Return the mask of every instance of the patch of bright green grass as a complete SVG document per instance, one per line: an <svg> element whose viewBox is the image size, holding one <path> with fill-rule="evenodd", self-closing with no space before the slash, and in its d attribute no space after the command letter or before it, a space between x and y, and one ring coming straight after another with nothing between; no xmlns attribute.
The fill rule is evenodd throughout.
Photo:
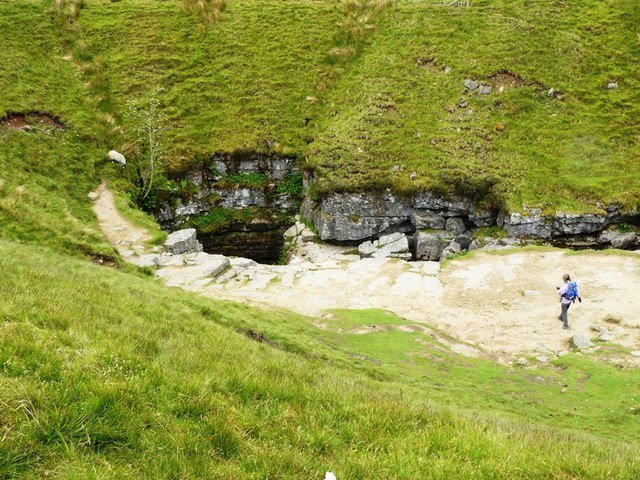
<svg viewBox="0 0 640 480"><path fill-rule="evenodd" d="M321 478L330 469L340 478L520 478L524 477L635 478L639 467L637 446L562 432L534 424L495 419L493 412L504 407L494 400L484 413L471 415L453 408L435 407L438 386L424 382L373 380L376 368L354 366L352 358L303 334L309 327L307 319L278 311L262 312L247 306L213 301L161 286L149 279L96 266L44 250L0 241L0 370L1 431L0 470L1 478L79 478L90 472L101 478ZM492 368L451 357L441 378L460 399L484 396L498 389ZM518 400L526 410L539 393L536 384L530 382L527 395L517 386L524 381L516 371L502 381L500 397L507 406ZM581 404L577 388L571 402L553 409L559 416ZM598 382L621 381L617 373L603 370ZM393 321L388 314L373 312L375 318ZM469 385L464 372L481 380ZM565 365L569 373L582 365ZM425 378L435 374L425 366Z"/></svg>
<svg viewBox="0 0 640 480"><path fill-rule="evenodd" d="M541 364L532 359L532 369L513 369L485 360L457 355L436 339L452 339L428 326L406 320L386 311L373 309L369 310L334 311L331 318L322 320L322 335L335 347L353 355L355 360L377 368L388 376L429 391L429 399L466 409L489 411L512 420L522 419L593 434L601 437L638 443L640 439L635 423L640 395L638 384L640 373L637 369L619 369L613 363L600 361L596 353L595 358L575 353L560 358L551 365ZM610 429L611 417L616 419L616 429ZM602 357L614 352L607 345Z"/></svg>

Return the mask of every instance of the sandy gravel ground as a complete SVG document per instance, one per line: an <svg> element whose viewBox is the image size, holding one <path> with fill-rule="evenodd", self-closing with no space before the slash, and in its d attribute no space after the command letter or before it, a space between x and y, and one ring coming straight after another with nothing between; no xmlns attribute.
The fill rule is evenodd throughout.
<svg viewBox="0 0 640 480"><path fill-rule="evenodd" d="M290 263L282 266L259 265L249 261L232 262L232 267L217 278L195 278L182 274L180 266L167 267L162 274L163 281L211 297L241 301L265 307L282 307L308 316L321 317L333 309L384 308L414 322L432 326L456 339L448 345L459 353L488 356L499 361L508 361L520 355L552 355L567 349L569 337L580 332L593 339L599 336L592 328L600 323L611 333L610 341L633 350L640 350L640 255L593 252L548 251L515 249L498 253L484 252L449 262L443 269L436 262L405 262L393 259L361 259L347 253L345 248L312 243L300 244ZM94 209L106 236L128 260L135 262L136 257L145 253L143 242L148 238L147 232L132 225L115 210L112 193L102 184L98 189ZM583 301L572 306L569 311L570 331L563 330L558 318L560 306L555 290L566 271L578 282Z"/></svg>

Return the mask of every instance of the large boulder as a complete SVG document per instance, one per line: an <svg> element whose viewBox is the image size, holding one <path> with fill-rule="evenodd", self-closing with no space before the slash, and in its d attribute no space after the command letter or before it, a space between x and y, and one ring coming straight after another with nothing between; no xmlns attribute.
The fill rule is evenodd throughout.
<svg viewBox="0 0 640 480"><path fill-rule="evenodd" d="M358 251L361 258L399 258L407 260L411 259L411 254L409 250L409 244L406 235L402 233L396 233L384 236L378 240L371 242L365 242L359 246Z"/></svg>
<svg viewBox="0 0 640 480"><path fill-rule="evenodd" d="M442 230L440 231L425 231L417 232L415 236L415 241L416 257L418 260L439 261L444 250L452 241L454 239L453 235L449 232Z"/></svg>
<svg viewBox="0 0 640 480"><path fill-rule="evenodd" d="M179 255L185 253L195 253L204 251L202 245L198 242L195 229L191 228L189 229L185 229L173 232L167 236L164 246L166 251L174 255Z"/></svg>
<svg viewBox="0 0 640 480"><path fill-rule="evenodd" d="M620 232L615 228L609 228L601 233L598 237L597 241L601 244L610 244L614 248L624 249L632 246L638 242L638 235L634 232L628 232L624 233Z"/></svg>

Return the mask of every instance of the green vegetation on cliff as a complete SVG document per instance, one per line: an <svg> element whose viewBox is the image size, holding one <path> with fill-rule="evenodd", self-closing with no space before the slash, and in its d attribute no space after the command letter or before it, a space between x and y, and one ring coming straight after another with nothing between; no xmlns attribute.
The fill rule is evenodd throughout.
<svg viewBox="0 0 640 480"><path fill-rule="evenodd" d="M83 119L99 119L85 125L111 146L131 153L132 134L124 113L130 102L141 104L151 88L160 87L161 105L171 124L165 140L169 168L178 171L215 153L243 150L295 154L316 171L316 192L391 188L408 193L424 189L491 197L512 208L528 206L582 210L613 202L636 208L640 171L637 130L640 114L638 98L640 6L626 0L570 2L510 0L473 1L470 8L446 7L440 1L344 2L325 0L227 1L221 15L209 26L173 2L149 0L86 0L67 26L52 21L42 3L25 1L0 4L4 36L0 60L13 69L0 72L0 113L28 109L45 110L72 124L82 123L73 107L82 103ZM468 93L462 83L467 78L492 86L490 94ZM374 12L371 5L387 5Z"/></svg>

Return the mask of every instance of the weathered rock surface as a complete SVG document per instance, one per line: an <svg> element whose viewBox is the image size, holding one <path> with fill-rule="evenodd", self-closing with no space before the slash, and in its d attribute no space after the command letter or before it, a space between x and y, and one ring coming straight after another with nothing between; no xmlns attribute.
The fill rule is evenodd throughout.
<svg viewBox="0 0 640 480"><path fill-rule="evenodd" d="M198 242L195 229L191 228L189 229L179 230L169 234L164 244L166 251L174 255L178 255L184 253L193 253L202 252L202 245Z"/></svg>
<svg viewBox="0 0 640 480"><path fill-rule="evenodd" d="M594 345L589 338L582 334L574 334L571 339L571 343L575 348L580 349L589 348L594 346Z"/></svg>
<svg viewBox="0 0 640 480"><path fill-rule="evenodd" d="M463 219L458 217L452 217L447 219L445 225L445 229L450 232L456 235L462 234L466 229Z"/></svg>
<svg viewBox="0 0 640 480"><path fill-rule="evenodd" d="M203 252L199 252L194 255L187 255L185 261L186 265L198 267L205 276L216 277L230 266L230 260L226 257L222 255L208 254Z"/></svg>
<svg viewBox="0 0 640 480"><path fill-rule="evenodd" d="M620 232L615 228L610 228L603 231L598 237L597 241L601 244L610 244L614 248L624 249L636 245L638 242L638 235L634 232L628 232L624 233Z"/></svg>
<svg viewBox="0 0 640 480"><path fill-rule="evenodd" d="M361 258L399 258L407 260L411 259L411 254L409 251L409 244L406 235L399 233L394 233L394 234L383 236L378 240L371 242L365 242L359 246L358 251Z"/></svg>
<svg viewBox="0 0 640 480"><path fill-rule="evenodd" d="M470 79L464 79L463 84L467 90L472 91L476 89L480 86L480 82Z"/></svg>
<svg viewBox="0 0 640 480"><path fill-rule="evenodd" d="M449 232L445 231L437 231L435 232L418 232L415 236L415 255L417 260L439 261L444 250L454 239L453 235Z"/></svg>
<svg viewBox="0 0 640 480"><path fill-rule="evenodd" d="M246 188L238 188L234 189L213 189L211 193L219 195L218 205L225 208L244 208L252 206L261 207L267 207L267 202L265 192L261 190Z"/></svg>
<svg viewBox="0 0 640 480"><path fill-rule="evenodd" d="M417 230L432 229L441 230L445 228L445 219L440 215L432 213L426 212L415 212L410 215L410 220Z"/></svg>
<svg viewBox="0 0 640 480"><path fill-rule="evenodd" d="M140 267L155 267L159 266L159 262L160 256L159 254L144 254L135 259L135 263Z"/></svg>
<svg viewBox="0 0 640 480"><path fill-rule="evenodd" d="M307 228L306 228L301 232L300 236L302 241L305 242L312 242L316 240L317 239L317 235L311 230Z"/></svg>
<svg viewBox="0 0 640 480"><path fill-rule="evenodd" d="M278 188L284 181L288 181L299 173L295 158L259 153L252 155L241 154L217 155L186 173L184 179L197 188L186 197L173 200L178 202L164 202L155 213L156 218L165 229L179 228L191 216L205 214L217 207L232 209L239 209L248 207L292 211L299 208L300 199ZM264 185L250 188L242 182L247 174L259 174L264 180Z"/></svg>
<svg viewBox="0 0 640 480"><path fill-rule="evenodd" d="M454 220L455 227L459 232L459 225L465 225L465 218L469 221L470 228L495 224L497 213L478 210L471 200L460 197L442 198L426 192L420 193L411 198L400 198L389 192L383 194L363 193L343 193L329 195L316 204L306 201L303 205L303 212L306 217L312 219L322 240L347 241L359 241L393 232L410 233L423 229L443 229L449 218L458 217L460 221Z"/></svg>
<svg viewBox="0 0 640 480"><path fill-rule="evenodd" d="M452 258L461 253L462 250L460 244L454 241L452 241L442 252L440 258L441 261L447 259Z"/></svg>

